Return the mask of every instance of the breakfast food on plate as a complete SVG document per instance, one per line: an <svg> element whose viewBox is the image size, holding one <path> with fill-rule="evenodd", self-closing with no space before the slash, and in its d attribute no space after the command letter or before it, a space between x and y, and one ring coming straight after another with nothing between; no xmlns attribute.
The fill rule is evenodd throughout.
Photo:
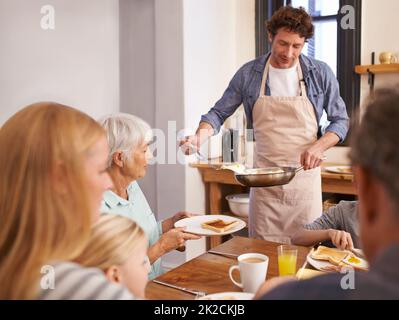
<svg viewBox="0 0 399 320"><path fill-rule="evenodd" d="M367 271L369 267L367 261L364 260L364 259L357 257L352 254L350 254L341 262L344 263L340 266L345 266L345 264L350 266L354 268L359 270L363 270Z"/></svg>
<svg viewBox="0 0 399 320"><path fill-rule="evenodd" d="M316 260L325 260L335 265L339 265L339 263L351 252L344 250L340 250L335 248L331 248L323 246L319 246L315 251L311 253L311 257Z"/></svg>
<svg viewBox="0 0 399 320"><path fill-rule="evenodd" d="M217 220L213 220L202 223L201 226L202 228L207 229L221 233L231 229L237 224L238 224L238 220L226 222L220 219L215 219Z"/></svg>
<svg viewBox="0 0 399 320"><path fill-rule="evenodd" d="M368 263L363 259L354 255L351 251L345 250L341 250L334 248L330 248L323 246L319 246L316 250L311 253L311 258L318 260L323 260L328 261L334 265L330 267L326 267L322 270L327 271L339 271L346 266L350 266L356 269L365 271L368 270Z"/></svg>

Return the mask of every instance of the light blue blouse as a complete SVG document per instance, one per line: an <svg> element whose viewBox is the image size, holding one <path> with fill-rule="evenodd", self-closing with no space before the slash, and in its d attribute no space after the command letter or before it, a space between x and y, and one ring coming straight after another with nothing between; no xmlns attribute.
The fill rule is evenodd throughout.
<svg viewBox="0 0 399 320"><path fill-rule="evenodd" d="M130 184L127 189L128 196L128 200L123 199L112 191L110 189L104 193L101 208L101 213L105 213L116 214L127 217L135 221L145 232L149 241L149 246L154 245L159 239L162 234L162 222L157 222L153 213L144 195L137 182L135 181ZM160 258L151 265L151 270L149 274L149 279L151 280L163 273Z"/></svg>

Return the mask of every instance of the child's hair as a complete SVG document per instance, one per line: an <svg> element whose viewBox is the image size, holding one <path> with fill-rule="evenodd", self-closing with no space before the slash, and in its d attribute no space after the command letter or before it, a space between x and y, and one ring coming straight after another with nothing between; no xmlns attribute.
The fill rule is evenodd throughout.
<svg viewBox="0 0 399 320"><path fill-rule="evenodd" d="M146 239L145 233L141 227L132 220L126 217L110 214L106 214L101 216L97 223L92 228L90 239L86 247L75 261L85 267L95 267L105 271L113 265L121 265L126 262L137 245Z"/></svg>

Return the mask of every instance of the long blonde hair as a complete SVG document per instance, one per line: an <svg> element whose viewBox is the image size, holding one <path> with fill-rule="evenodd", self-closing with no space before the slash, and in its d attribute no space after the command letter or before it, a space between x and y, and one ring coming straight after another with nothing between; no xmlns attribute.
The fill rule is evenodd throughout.
<svg viewBox="0 0 399 320"><path fill-rule="evenodd" d="M0 299L32 299L37 297L42 266L54 260L72 260L84 247L89 237L92 217L84 169L85 160L92 147L101 137L105 137L104 131L98 123L87 115L73 108L50 102L42 102L27 107L18 112L7 121L0 130L0 283Z"/></svg>
<svg viewBox="0 0 399 320"><path fill-rule="evenodd" d="M145 242L146 237L142 228L132 220L126 217L111 214L107 214L101 216L97 223L93 226L89 243L79 256L74 260L78 263L86 267L97 267L105 272L109 268L114 265L121 265L127 261L138 244L144 241Z"/></svg>

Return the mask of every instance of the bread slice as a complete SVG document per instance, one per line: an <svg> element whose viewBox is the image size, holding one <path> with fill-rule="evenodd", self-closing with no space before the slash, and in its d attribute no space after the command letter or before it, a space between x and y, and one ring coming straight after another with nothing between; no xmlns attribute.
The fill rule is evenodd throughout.
<svg viewBox="0 0 399 320"><path fill-rule="evenodd" d="M349 251L336 249L337 248L330 248L323 246L319 246L311 255L312 258L318 260L325 260L335 265L339 265L350 253Z"/></svg>
<svg viewBox="0 0 399 320"><path fill-rule="evenodd" d="M227 231L233 228L238 222L237 220L228 222L226 222L220 219L215 219L217 220L213 220L202 223L201 226L202 228L207 229L220 233Z"/></svg>

